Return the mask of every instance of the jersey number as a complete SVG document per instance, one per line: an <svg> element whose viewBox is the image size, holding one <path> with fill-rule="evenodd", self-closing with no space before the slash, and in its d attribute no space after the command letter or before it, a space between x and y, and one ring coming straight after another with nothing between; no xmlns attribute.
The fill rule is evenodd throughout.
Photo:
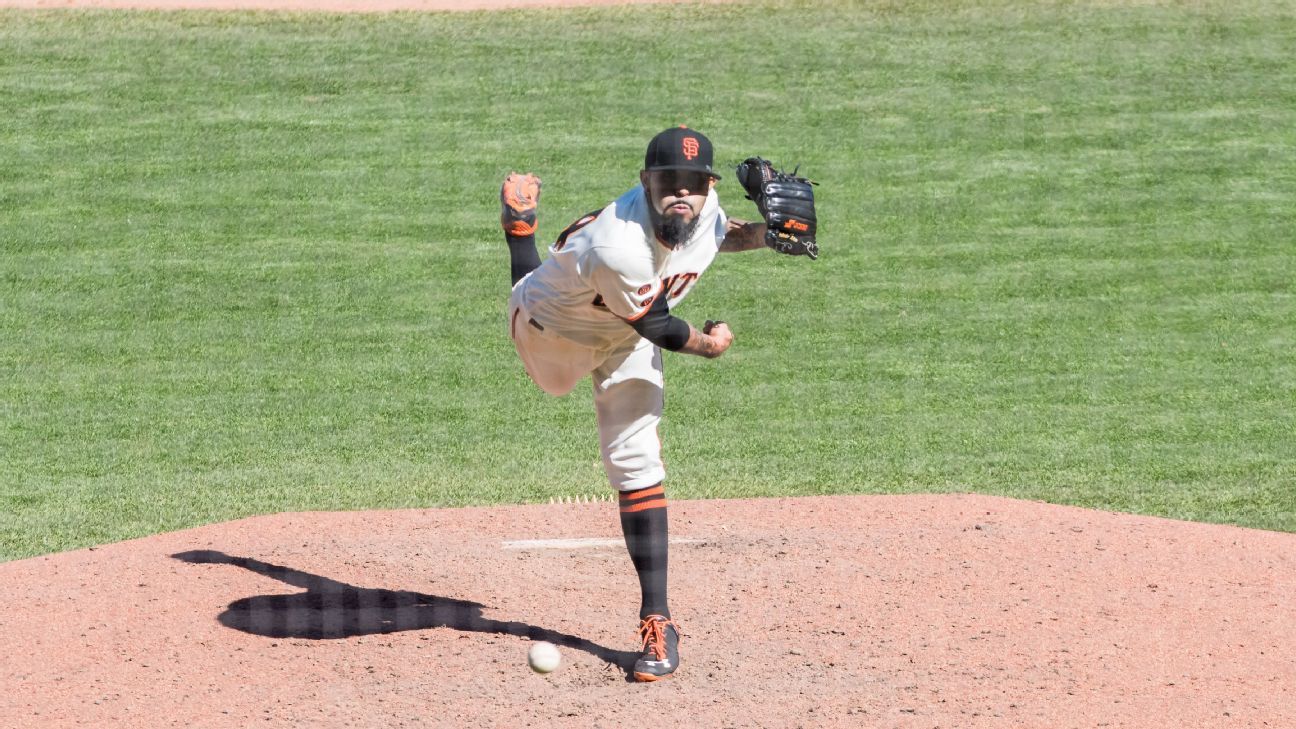
<svg viewBox="0 0 1296 729"><path fill-rule="evenodd" d="M601 209L589 213L578 219L561 232L552 247L554 251L560 251L565 245L569 236L594 221L602 211Z"/></svg>

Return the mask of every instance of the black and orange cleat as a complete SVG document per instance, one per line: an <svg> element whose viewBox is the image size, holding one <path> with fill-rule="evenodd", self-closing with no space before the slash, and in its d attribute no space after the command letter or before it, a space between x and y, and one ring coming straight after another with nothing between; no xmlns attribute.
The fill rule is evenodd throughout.
<svg viewBox="0 0 1296 729"><path fill-rule="evenodd" d="M500 193L501 205L501 223L505 233L510 236L521 237L534 235L537 228L537 208L541 185L541 179L531 173L510 173L503 182Z"/></svg>
<svg viewBox="0 0 1296 729"><path fill-rule="evenodd" d="M643 653L635 663L633 673L635 680L641 682L657 681L668 677L678 668L679 662L678 644L679 634L675 623L662 615L650 615L642 620L638 631L642 645Z"/></svg>

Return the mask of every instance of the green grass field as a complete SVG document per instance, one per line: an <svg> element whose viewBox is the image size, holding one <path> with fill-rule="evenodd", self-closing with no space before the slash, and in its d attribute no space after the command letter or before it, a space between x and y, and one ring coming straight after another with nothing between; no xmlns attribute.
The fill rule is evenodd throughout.
<svg viewBox="0 0 1296 729"><path fill-rule="evenodd" d="M1296 9L1281 0L1169 2L950 2L793 2L389 16L0 11L0 559L11 559L273 511L481 505L605 493L588 387L555 401L526 381L504 330L508 259L497 230L497 183L509 169L532 169L546 178L540 232L548 240L576 215L604 204L635 182L647 139L681 121L709 134L725 167L757 153L817 178L824 256L816 263L763 252L721 257L678 314L731 321L738 343L716 362L669 354L665 448L675 498L970 491L1296 532L1296 56ZM719 188L731 215L754 216L730 173Z"/></svg>

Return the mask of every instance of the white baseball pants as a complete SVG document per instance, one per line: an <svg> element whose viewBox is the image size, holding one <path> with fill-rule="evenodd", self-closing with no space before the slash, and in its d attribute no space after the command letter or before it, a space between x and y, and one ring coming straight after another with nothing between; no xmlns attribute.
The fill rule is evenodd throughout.
<svg viewBox="0 0 1296 729"><path fill-rule="evenodd" d="M639 336L609 350L601 350L580 345L534 324L521 299L520 286L515 288L508 309L510 336L529 376L543 391L554 396L566 395L586 375L591 375L603 464L611 485L620 491L633 491L652 486L664 480L665 474L658 431L664 403L662 358L659 348Z"/></svg>

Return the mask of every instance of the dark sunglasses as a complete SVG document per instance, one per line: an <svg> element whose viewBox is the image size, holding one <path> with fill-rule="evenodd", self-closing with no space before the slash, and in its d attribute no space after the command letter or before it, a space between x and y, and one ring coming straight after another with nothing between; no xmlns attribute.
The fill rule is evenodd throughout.
<svg viewBox="0 0 1296 729"><path fill-rule="evenodd" d="M657 184L666 190L674 190L685 189L691 192L704 192L708 189L711 176L706 172L690 170L657 170L652 173Z"/></svg>

